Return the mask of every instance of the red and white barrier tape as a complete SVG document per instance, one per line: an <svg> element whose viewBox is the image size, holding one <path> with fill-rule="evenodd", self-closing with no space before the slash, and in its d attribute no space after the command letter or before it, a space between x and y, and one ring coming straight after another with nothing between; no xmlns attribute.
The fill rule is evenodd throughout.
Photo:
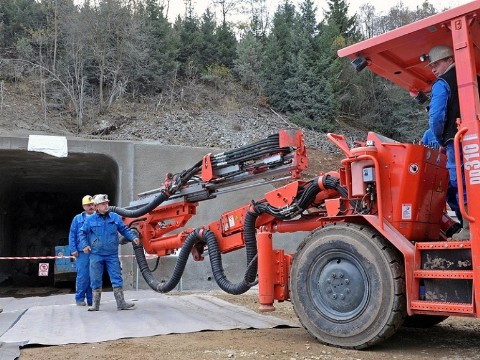
<svg viewBox="0 0 480 360"><path fill-rule="evenodd" d="M72 256L36 256L32 257L0 257L0 260L38 260L51 259L70 258L75 258Z"/></svg>
<svg viewBox="0 0 480 360"><path fill-rule="evenodd" d="M0 257L0 260L37 260L56 259L75 259L75 257L73 256L35 256L31 257ZM119 255L120 258L131 257L135 257L135 255ZM146 258L156 258L159 256L155 255L146 255Z"/></svg>

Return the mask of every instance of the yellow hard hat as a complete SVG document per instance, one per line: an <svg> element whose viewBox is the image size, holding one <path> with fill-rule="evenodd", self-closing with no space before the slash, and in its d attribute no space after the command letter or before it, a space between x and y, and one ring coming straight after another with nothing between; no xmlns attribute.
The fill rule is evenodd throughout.
<svg viewBox="0 0 480 360"><path fill-rule="evenodd" d="M86 205L94 203L94 201L92 197L93 196L87 195L85 195L82 199L82 205Z"/></svg>
<svg viewBox="0 0 480 360"><path fill-rule="evenodd" d="M448 46L444 45L440 45L433 47L430 51L428 55L429 61L429 65L430 65L435 62L446 58L453 57L454 54L452 49Z"/></svg>

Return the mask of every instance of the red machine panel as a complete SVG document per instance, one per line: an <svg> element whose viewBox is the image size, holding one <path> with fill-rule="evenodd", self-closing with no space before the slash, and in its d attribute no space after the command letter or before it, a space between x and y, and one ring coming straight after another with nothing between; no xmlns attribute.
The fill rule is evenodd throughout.
<svg viewBox="0 0 480 360"><path fill-rule="evenodd" d="M367 139L374 141L378 150L377 157L381 167L390 171L381 171L382 184L387 185L378 190L382 191L384 217L408 239L414 241L437 240L440 228L440 222L445 206L445 199L448 183L448 172L446 168L446 156L439 151L415 144L402 144L395 142L385 142L374 133L370 133Z"/></svg>

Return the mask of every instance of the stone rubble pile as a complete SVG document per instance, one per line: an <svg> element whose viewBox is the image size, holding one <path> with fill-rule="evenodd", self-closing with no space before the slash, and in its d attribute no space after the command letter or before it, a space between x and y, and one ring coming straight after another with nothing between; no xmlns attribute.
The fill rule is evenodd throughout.
<svg viewBox="0 0 480 360"><path fill-rule="evenodd" d="M151 141L167 145L177 145L226 149L238 148L262 139L269 135L277 133L279 129L298 128L295 124L291 123L284 117L262 109L247 109L228 114L223 114L208 111L192 113L186 112L175 114L170 113L142 119L117 115L110 119L96 125L95 129L88 134L78 134L81 136L117 140ZM337 148L327 139L326 133L317 132L312 130L303 129L306 145L327 153L338 152ZM345 136L350 145L356 140L365 141L366 133L357 130L347 129L339 126L338 130L334 132Z"/></svg>

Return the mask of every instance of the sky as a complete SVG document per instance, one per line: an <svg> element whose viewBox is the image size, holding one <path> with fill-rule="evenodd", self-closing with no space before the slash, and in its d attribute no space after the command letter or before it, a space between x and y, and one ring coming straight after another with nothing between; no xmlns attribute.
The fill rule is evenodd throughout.
<svg viewBox="0 0 480 360"><path fill-rule="evenodd" d="M389 0L347 0L351 14L352 16L359 9L362 4L369 3L375 7L377 14L381 12L387 12L392 7L398 4L401 1ZM440 10L449 7L449 8L464 4L474 0L428 0L437 10ZM172 20L179 14L183 17L185 10L184 2L181 0L170 0L169 18ZM212 4L212 0L193 0L196 12L200 16L209 6L213 8ZM319 12L316 20L321 20L322 9L328 9L327 0L313 0ZM279 3L284 2L281 0L267 0L270 16L272 16L276 9ZM413 10L416 6L421 5L422 0L403 0L402 3L407 7ZM290 0L295 4L301 3L301 0Z"/></svg>

